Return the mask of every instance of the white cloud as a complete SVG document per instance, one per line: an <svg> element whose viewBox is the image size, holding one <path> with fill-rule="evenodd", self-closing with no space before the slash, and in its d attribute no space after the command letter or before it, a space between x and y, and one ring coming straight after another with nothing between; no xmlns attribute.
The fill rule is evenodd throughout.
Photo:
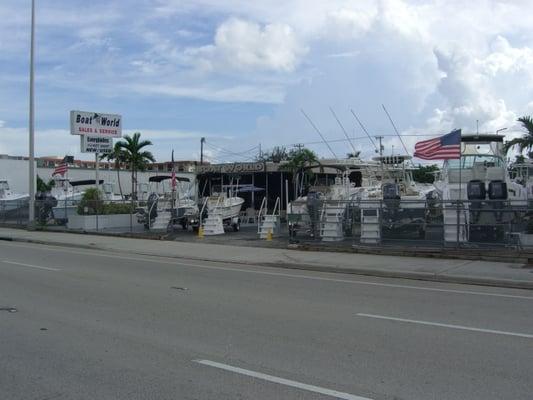
<svg viewBox="0 0 533 400"><path fill-rule="evenodd" d="M152 96L157 95L161 95L173 97L180 97L220 102L243 102L266 103L282 103L284 94L282 88L273 86L268 88L249 85L236 85L228 87L217 87L202 85L198 85L193 87L162 84L135 84L127 85L126 89L140 94Z"/></svg>
<svg viewBox="0 0 533 400"><path fill-rule="evenodd" d="M301 44L291 27L285 24L274 23L263 26L253 22L235 18L231 18L222 23L217 29L213 44L195 48L188 48L185 52L185 57L191 62L202 69L215 70L219 68L224 69L228 68L239 71L248 71L253 70L283 72L292 72L300 64L302 57L307 53L307 48Z"/></svg>

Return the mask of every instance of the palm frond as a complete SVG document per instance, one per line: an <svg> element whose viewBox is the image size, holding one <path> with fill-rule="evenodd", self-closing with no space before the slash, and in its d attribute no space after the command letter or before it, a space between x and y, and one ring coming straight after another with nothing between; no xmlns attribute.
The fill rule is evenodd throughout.
<svg viewBox="0 0 533 400"><path fill-rule="evenodd" d="M521 123L523 127L527 130L527 134L533 137L533 118L530 116L525 116L518 118L518 120L517 121Z"/></svg>

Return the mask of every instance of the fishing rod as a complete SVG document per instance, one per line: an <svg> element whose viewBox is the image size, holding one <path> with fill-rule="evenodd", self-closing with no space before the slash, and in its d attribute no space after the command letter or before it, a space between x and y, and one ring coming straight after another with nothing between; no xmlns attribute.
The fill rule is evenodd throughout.
<svg viewBox="0 0 533 400"><path fill-rule="evenodd" d="M341 128L345 136L353 150L354 154L354 156L357 152L347 132L339 119L334 111L331 106L329 108L334 117Z"/></svg>
<svg viewBox="0 0 533 400"><path fill-rule="evenodd" d="M331 152L335 159L338 159L337 155L335 153L320 131L312 121L309 116L305 113L303 109L301 109L302 114L303 114L314 129L315 129L322 139L324 143L325 143L329 150Z"/></svg>

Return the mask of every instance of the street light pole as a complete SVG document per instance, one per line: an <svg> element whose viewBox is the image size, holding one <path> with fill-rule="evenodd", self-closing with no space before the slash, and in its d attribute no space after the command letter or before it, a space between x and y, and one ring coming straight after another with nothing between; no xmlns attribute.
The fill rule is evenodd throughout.
<svg viewBox="0 0 533 400"><path fill-rule="evenodd" d="M203 165L203 146L205 141L205 137L202 137L201 140L201 148L200 161L200 165Z"/></svg>
<svg viewBox="0 0 533 400"><path fill-rule="evenodd" d="M31 9L31 28L30 51L30 68L29 109L29 221L29 225L33 225L35 218L35 170L34 139L34 48L35 26L35 0L32 0Z"/></svg>

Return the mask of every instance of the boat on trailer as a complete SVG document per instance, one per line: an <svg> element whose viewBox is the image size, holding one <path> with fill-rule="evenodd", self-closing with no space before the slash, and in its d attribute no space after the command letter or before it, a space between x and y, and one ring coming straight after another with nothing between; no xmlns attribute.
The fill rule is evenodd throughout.
<svg viewBox="0 0 533 400"><path fill-rule="evenodd" d="M28 207L29 201L29 195L17 193L10 189L9 183L7 179L0 179L0 212L5 213L19 210Z"/></svg>

